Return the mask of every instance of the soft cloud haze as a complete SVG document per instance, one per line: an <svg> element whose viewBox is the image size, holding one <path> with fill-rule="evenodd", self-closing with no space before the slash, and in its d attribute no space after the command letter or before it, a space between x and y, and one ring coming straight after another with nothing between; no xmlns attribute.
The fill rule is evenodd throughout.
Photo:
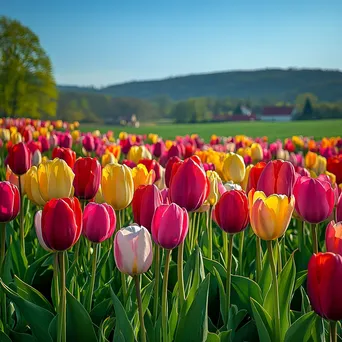
<svg viewBox="0 0 342 342"><path fill-rule="evenodd" d="M182 74L239 69L251 69L269 67L294 67L342 69L342 46L341 42L342 28L342 0L336 0L289 0L285 1L259 0L236 0L194 1L181 0L168 1L146 0L62 1L54 2L39 0L10 0L2 8L1 14L16 18L29 27L40 36L42 44L52 59L57 82L61 84L70 84L102 86L131 80L160 78Z"/></svg>

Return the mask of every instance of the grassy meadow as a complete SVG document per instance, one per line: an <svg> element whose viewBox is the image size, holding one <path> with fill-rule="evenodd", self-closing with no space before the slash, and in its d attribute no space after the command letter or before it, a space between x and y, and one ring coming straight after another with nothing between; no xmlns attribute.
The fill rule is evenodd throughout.
<svg viewBox="0 0 342 342"><path fill-rule="evenodd" d="M316 121L303 121L281 122L236 122L214 123L182 124L143 124L138 128L106 125L84 124L81 125L81 130L85 132L99 129L102 133L112 129L116 135L123 130L129 133L140 134L156 133L166 139L172 139L176 136L197 133L207 141L209 140L211 135L215 134L219 136L232 136L242 134L253 137L268 136L270 141L278 139L283 139L295 135L312 136L316 139L327 137L342 135L342 120L318 120Z"/></svg>

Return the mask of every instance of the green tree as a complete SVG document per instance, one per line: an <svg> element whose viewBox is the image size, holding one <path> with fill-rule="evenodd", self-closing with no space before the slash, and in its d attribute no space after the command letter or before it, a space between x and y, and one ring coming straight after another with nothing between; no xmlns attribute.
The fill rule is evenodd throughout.
<svg viewBox="0 0 342 342"><path fill-rule="evenodd" d="M312 119L313 113L313 108L311 103L310 98L307 98L304 105L302 113L302 118L305 119Z"/></svg>
<svg viewBox="0 0 342 342"><path fill-rule="evenodd" d="M0 112L5 116L28 116L37 118L55 115L57 103L57 91L50 60L48 56L40 44L39 38L29 28L22 25L19 21L10 19L6 17L0 17Z"/></svg>

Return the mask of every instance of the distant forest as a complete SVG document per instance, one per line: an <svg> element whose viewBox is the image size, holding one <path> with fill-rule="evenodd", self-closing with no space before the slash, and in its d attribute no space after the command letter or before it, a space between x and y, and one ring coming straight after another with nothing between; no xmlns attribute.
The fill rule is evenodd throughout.
<svg viewBox="0 0 342 342"><path fill-rule="evenodd" d="M253 113L260 114L264 106L273 105L296 105L299 113L297 119L311 119L338 118L342 117L342 72L329 70L266 69L254 71L236 71L185 76L153 81L139 81L110 86L100 89L89 87L59 86L59 95L57 111L57 118L93 122L110 122L115 123L124 118L128 118L134 113L140 121L154 121L159 119L166 118L179 122L197 122L210 121L215 117L228 114L233 115L239 112L240 105L244 105L252 109Z"/></svg>

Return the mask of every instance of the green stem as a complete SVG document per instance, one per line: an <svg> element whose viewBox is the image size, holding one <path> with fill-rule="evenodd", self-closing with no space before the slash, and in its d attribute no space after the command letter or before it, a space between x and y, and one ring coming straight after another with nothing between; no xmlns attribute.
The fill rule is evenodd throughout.
<svg viewBox="0 0 342 342"><path fill-rule="evenodd" d="M243 257L244 239L245 232L244 230L240 232L239 237L239 275L242 276L243 276Z"/></svg>
<svg viewBox="0 0 342 342"><path fill-rule="evenodd" d="M233 245L233 239L234 235L232 234L228 234L228 241L229 239L228 248L228 252L227 267L227 271L226 290L226 324L228 324L229 318L230 303L231 291L231 271L232 265Z"/></svg>
<svg viewBox="0 0 342 342"><path fill-rule="evenodd" d="M298 238L298 244L299 252L301 252L303 248L304 244L304 222L305 221L297 220Z"/></svg>
<svg viewBox="0 0 342 342"><path fill-rule="evenodd" d="M0 249L0 278L4 277L3 276L5 263L6 245L6 224L4 223L0 223L1 246ZM1 311L1 320L5 331L7 330L6 326L7 322L7 313L6 298L6 294L4 290L0 290Z"/></svg>
<svg viewBox="0 0 342 342"><path fill-rule="evenodd" d="M160 274L160 249L159 245L155 245L155 276L154 295L154 299L153 314L155 321L156 322L158 318L159 290Z"/></svg>
<svg viewBox="0 0 342 342"><path fill-rule="evenodd" d="M211 260L213 256L213 248L212 243L213 245L212 239L213 241L212 222L212 212L213 208L211 206L208 212L208 221L207 225L208 233L208 258Z"/></svg>
<svg viewBox="0 0 342 342"><path fill-rule="evenodd" d="M165 261L164 274L163 281L162 302L162 330L163 342L168 342L168 328L167 324L168 318L168 314L167 295L168 283L169 267L171 254L172 250L167 250L166 252Z"/></svg>
<svg viewBox="0 0 342 342"><path fill-rule="evenodd" d="M201 213L194 213L194 221L193 225L194 229L193 243L193 247L194 249L197 244L198 246L198 239L200 224L200 217Z"/></svg>
<svg viewBox="0 0 342 342"><path fill-rule="evenodd" d="M89 312L91 311L92 301L95 283L96 273L96 268L98 252L98 248L101 246L94 243L93 242L93 247L92 266L91 278L90 287L90 293L88 297L87 296L87 301L85 307L88 311Z"/></svg>
<svg viewBox="0 0 342 342"><path fill-rule="evenodd" d="M223 245L223 254L225 266L227 267L228 259L228 240L227 233L224 231L222 231Z"/></svg>
<svg viewBox="0 0 342 342"><path fill-rule="evenodd" d="M59 317L58 338L58 342L66 342L66 297L65 276L65 253L64 251L62 252L58 252L59 258L60 281L60 300L59 313L58 311Z"/></svg>
<svg viewBox="0 0 342 342"><path fill-rule="evenodd" d="M275 341L281 341L280 330L280 317L279 300L278 283L274 258L273 251L272 241L270 240L271 241L267 241L267 246L268 250L271 269L273 285L274 293L274 298L273 302L274 306L274 315L273 319L275 326Z"/></svg>
<svg viewBox="0 0 342 342"><path fill-rule="evenodd" d="M318 248L317 231L317 226L316 224L312 224L311 229L312 237L313 253L318 253Z"/></svg>
<svg viewBox="0 0 342 342"><path fill-rule="evenodd" d="M283 246L280 246L280 242L276 240L275 243L276 243L276 247L278 252L278 273L280 273L282 269L282 250Z"/></svg>
<svg viewBox="0 0 342 342"><path fill-rule="evenodd" d="M330 321L330 342L337 342L337 321Z"/></svg>
<svg viewBox="0 0 342 342"><path fill-rule="evenodd" d="M59 269L59 263L58 259L59 259L58 253L54 253L54 262L53 271L54 293L55 299L56 311L58 310L59 304L59 275L58 277Z"/></svg>
<svg viewBox="0 0 342 342"><path fill-rule="evenodd" d="M24 201L22 192L21 179L22 176L18 176L20 199L20 228L19 232L20 238L20 243L21 249L24 255L25 255L25 240L24 221Z"/></svg>
<svg viewBox="0 0 342 342"><path fill-rule="evenodd" d="M261 241L259 237L257 235L256 237L256 281L258 282L260 279L261 275L261 271L262 267L261 268L262 262L262 256L261 245Z"/></svg>
<svg viewBox="0 0 342 342"><path fill-rule="evenodd" d="M184 242L183 242L178 246L177 265L178 287L179 293L179 298L180 308L182 308L185 300L184 278L183 271L183 260L184 246Z"/></svg>
<svg viewBox="0 0 342 342"><path fill-rule="evenodd" d="M144 317L142 303L142 299L141 295L140 286L139 276L137 275L134 276L134 277L136 292L137 301L139 313L140 329L141 342L146 342L146 335L144 323Z"/></svg>

